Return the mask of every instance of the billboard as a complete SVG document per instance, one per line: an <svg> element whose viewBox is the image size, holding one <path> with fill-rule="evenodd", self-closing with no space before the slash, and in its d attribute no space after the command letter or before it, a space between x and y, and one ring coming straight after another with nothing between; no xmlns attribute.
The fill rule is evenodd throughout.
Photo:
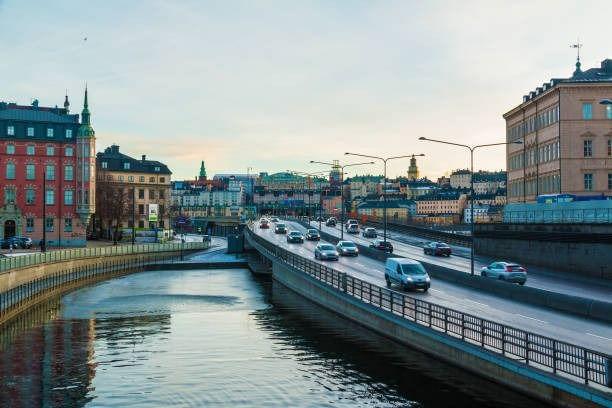
<svg viewBox="0 0 612 408"><path fill-rule="evenodd" d="M158 204L149 204L148 207L148 221L151 222L157 222L158 220L158 213L159 211Z"/></svg>

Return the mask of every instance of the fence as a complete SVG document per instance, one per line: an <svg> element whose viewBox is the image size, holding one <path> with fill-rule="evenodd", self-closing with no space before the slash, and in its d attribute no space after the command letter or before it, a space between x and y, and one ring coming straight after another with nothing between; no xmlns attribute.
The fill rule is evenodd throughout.
<svg viewBox="0 0 612 408"><path fill-rule="evenodd" d="M94 257L127 255L144 253L188 250L207 249L211 243L207 242L190 242L188 243L139 244L131 245L121 245L104 247L88 248L80 248L50 251L42 253L36 253L25 255L17 255L4 258L0 258L0 273L12 269L27 267L45 263L66 261Z"/></svg>
<svg viewBox="0 0 612 408"><path fill-rule="evenodd" d="M247 228L245 232L250 242L256 244L271 256L277 258L340 291L371 305L375 306L401 317L477 346L531 366L589 384L597 384L610 387L612 382L609 371L612 364L612 357L606 354L544 336L529 332L415 298L356 278L290 252L277 246L257 235Z"/></svg>

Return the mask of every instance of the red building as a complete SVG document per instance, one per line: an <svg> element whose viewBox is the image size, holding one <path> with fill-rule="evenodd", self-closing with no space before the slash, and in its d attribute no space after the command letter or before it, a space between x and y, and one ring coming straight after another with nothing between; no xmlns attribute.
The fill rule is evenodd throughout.
<svg viewBox="0 0 612 408"><path fill-rule="evenodd" d="M95 209L95 133L91 125L86 88L83 109L79 123L79 114L70 114L67 95L63 107L41 107L36 99L29 107L0 101L0 239L16 236L29 236L37 243L45 237L47 246L85 246L87 225Z"/></svg>

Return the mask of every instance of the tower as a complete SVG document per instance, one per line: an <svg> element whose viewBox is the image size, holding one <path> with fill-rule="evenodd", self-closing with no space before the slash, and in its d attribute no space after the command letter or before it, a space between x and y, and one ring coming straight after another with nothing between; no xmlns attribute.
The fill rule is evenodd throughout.
<svg viewBox="0 0 612 408"><path fill-rule="evenodd" d="M417 180L419 177L419 173L417 165L415 156L413 155L410 160L410 165L408 171L408 178L412 180Z"/></svg>
<svg viewBox="0 0 612 408"><path fill-rule="evenodd" d="M70 113L69 112L69 108L70 104L68 99L67 90L66 92L64 104L64 107L66 111L66 114Z"/></svg>
<svg viewBox="0 0 612 408"><path fill-rule="evenodd" d="M92 214L95 212L95 132L91 124L91 120L88 105L88 91L86 85L85 90L84 103L81 115L81 123L77 133L77 198L77 212L84 228L86 229Z"/></svg>
<svg viewBox="0 0 612 408"><path fill-rule="evenodd" d="M201 164L198 179L200 181L205 181L207 178L207 176L204 161L201 161Z"/></svg>

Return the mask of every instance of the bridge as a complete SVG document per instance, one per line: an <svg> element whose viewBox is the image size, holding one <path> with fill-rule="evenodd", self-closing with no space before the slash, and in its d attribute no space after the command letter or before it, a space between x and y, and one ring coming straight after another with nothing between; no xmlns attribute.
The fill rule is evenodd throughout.
<svg viewBox="0 0 612 408"><path fill-rule="evenodd" d="M515 300L475 285L470 286L461 281L434 279L429 293L405 293L385 288L382 257L371 252L364 243L356 240L362 252L361 256L332 263L321 262L313 259L313 243L287 244L284 236L252 225L245 231L246 243L270 262L275 280L310 300L368 328L441 359L558 406L611 406L612 366L612 331L605 315L610 312L609 291L601 287L589 300L606 311L596 318L585 313L580 317L563 308ZM535 287L523 288L475 276L470 281L486 281L505 286L509 293L523 291L541 295L537 286L547 284L536 279ZM566 291L570 289L561 285L555 295L558 303L575 301ZM466 260L459 257L444 260L454 264L453 269L464 269ZM323 228L324 238L333 242L337 230ZM288 220L291 229L304 230L306 225ZM414 249L405 248L406 254L414 255Z"/></svg>

